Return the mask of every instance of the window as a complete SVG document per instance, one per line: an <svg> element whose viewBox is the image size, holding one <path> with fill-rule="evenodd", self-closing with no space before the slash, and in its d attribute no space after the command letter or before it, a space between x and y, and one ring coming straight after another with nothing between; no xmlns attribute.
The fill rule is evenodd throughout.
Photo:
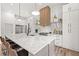
<svg viewBox="0 0 79 59"><path fill-rule="evenodd" d="M15 25L15 32L16 34L23 33L23 31L24 25Z"/></svg>

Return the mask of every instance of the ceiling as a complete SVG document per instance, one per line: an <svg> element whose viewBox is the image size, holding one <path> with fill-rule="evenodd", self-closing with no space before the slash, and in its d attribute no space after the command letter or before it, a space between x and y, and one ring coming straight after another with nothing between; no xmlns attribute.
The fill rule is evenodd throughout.
<svg viewBox="0 0 79 59"><path fill-rule="evenodd" d="M49 6L52 8L56 6L61 6L66 4L68 3L21 3L20 6L20 14L25 17L27 17L33 14L30 14L33 12L31 11L38 10L39 10L44 7L48 5ZM3 4L2 5L3 11L7 12L11 12L15 14L18 14L19 12L19 4L17 3L12 3L14 4L10 3L5 3Z"/></svg>

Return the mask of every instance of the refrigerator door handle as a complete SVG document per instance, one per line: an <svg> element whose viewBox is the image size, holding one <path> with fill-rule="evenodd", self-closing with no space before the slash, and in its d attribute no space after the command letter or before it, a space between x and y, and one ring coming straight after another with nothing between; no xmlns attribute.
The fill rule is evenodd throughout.
<svg viewBox="0 0 79 59"><path fill-rule="evenodd" d="M68 34L69 32L69 23L68 25Z"/></svg>

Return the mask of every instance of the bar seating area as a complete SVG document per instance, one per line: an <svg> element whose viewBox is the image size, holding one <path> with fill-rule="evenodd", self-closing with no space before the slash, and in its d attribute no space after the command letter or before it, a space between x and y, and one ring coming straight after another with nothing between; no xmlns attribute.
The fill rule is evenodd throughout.
<svg viewBox="0 0 79 59"><path fill-rule="evenodd" d="M1 38L2 46L1 45L2 55L5 56L28 56L28 51L27 51L21 47L17 44L12 41L6 37L5 38Z"/></svg>

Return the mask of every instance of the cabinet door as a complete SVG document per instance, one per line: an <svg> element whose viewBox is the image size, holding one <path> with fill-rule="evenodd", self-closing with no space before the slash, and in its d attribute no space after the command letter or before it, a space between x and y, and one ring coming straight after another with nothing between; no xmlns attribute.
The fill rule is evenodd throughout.
<svg viewBox="0 0 79 59"><path fill-rule="evenodd" d="M37 56L48 56L49 51L48 50L48 46L46 46L36 54L34 55Z"/></svg>
<svg viewBox="0 0 79 59"><path fill-rule="evenodd" d="M70 42L70 35L72 35L68 32L70 31L69 26L70 22L69 17L69 13L63 13L63 47L66 48L70 48L70 44L71 40Z"/></svg>
<svg viewBox="0 0 79 59"><path fill-rule="evenodd" d="M40 25L44 26L44 20L45 22L44 15L44 9L41 9L40 12Z"/></svg>
<svg viewBox="0 0 79 59"><path fill-rule="evenodd" d="M48 49L48 55L51 56L55 56L55 40L54 40L49 44Z"/></svg>
<svg viewBox="0 0 79 59"><path fill-rule="evenodd" d="M72 43L71 48L76 51L79 51L79 10L77 11L73 11L69 14L71 14L70 17L71 21L72 19L71 24L71 32L70 30L71 34L71 40L72 38L71 43L71 45Z"/></svg>
<svg viewBox="0 0 79 59"><path fill-rule="evenodd" d="M50 23L50 8L47 6L45 7L40 10L40 25L43 26L48 26Z"/></svg>
<svg viewBox="0 0 79 59"><path fill-rule="evenodd" d="M46 21L44 21L46 26L50 24L50 9L47 5L47 7L45 7L44 14L45 18L44 16L45 20Z"/></svg>
<svg viewBox="0 0 79 59"><path fill-rule="evenodd" d="M58 46L62 47L63 41L62 40L62 36L59 35L58 38L56 35L55 41L55 45Z"/></svg>

